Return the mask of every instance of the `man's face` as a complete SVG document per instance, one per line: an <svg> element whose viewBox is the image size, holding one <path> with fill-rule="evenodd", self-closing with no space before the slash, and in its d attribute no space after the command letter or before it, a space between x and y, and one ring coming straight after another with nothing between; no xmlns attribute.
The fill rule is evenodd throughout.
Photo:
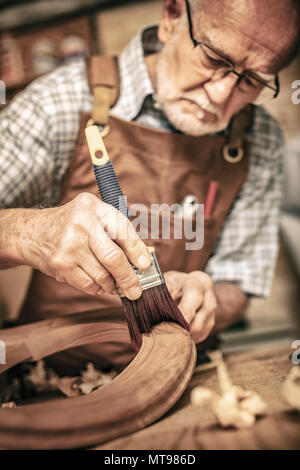
<svg viewBox="0 0 300 470"><path fill-rule="evenodd" d="M192 135L203 135L216 132L226 128L232 116L248 103L255 101L263 87L252 89L246 92L237 87L238 77L232 73L220 78L214 79L215 64L210 65L211 58L204 56L198 45L195 49L189 33L186 11L184 7L181 18L174 23L170 22L173 28L169 35L159 33L160 38L165 44L157 59L156 72L156 96L172 124L182 132ZM269 13L262 8L255 9L252 3L245 0L227 1L210 0L204 1L202 9L191 12L194 36L197 41L203 41L229 58L235 65L235 69L242 74L247 70L266 80L274 76L283 47L278 45L278 38L286 32L285 25L281 25L280 18L268 20Z"/></svg>

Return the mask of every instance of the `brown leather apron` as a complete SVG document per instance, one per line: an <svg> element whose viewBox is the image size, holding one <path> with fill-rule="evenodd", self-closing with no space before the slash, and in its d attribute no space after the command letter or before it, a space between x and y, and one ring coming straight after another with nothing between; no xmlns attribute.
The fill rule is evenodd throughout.
<svg viewBox="0 0 300 470"><path fill-rule="evenodd" d="M119 92L119 85L117 61L109 57L94 56L88 64L88 76L94 99L93 113L82 113L79 136L64 183L59 204L63 204L71 200L80 192L89 192L99 197L98 190L85 137L84 130L91 121L104 126L104 141L129 206L135 203L142 203L149 209L151 204L168 204L181 203L185 196L191 194L197 197L200 203L204 203L209 183L214 180L219 182L219 192L212 216L204 221L204 246L199 251L186 251L186 239L171 239L145 240L147 244L155 246L160 264L163 271L175 270L188 272L196 270L203 270L212 252L219 232L236 196L247 177L248 167L248 143L242 139L246 130L252 123L252 107L247 108L238 114L232 122L227 140L222 135L214 136L195 137L152 129L136 123L109 116L109 108L116 102ZM117 296L105 295L101 299L86 295L66 284L62 284L38 271L34 271L28 294L21 313L20 322L26 323L60 315L119 306L121 302ZM79 363L79 356L85 363L89 360L95 362L98 366L112 364L117 367L129 362L129 356L124 351L124 345L117 345L113 348L102 345L92 347L82 348L64 353L64 362L69 360L69 371ZM171 216L172 226L175 216Z"/></svg>

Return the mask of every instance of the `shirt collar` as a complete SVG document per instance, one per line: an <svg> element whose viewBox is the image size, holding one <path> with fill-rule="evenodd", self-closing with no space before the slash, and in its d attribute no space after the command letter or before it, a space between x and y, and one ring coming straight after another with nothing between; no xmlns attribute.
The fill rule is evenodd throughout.
<svg viewBox="0 0 300 470"><path fill-rule="evenodd" d="M139 114L147 96L154 94L153 87L149 76L145 59L146 54L157 52L161 49L162 45L157 37L157 25L152 25L144 28L136 34L123 51L119 59L120 87L120 93L119 98L116 104L111 110L111 114L117 116L121 116L125 119L132 120Z"/></svg>

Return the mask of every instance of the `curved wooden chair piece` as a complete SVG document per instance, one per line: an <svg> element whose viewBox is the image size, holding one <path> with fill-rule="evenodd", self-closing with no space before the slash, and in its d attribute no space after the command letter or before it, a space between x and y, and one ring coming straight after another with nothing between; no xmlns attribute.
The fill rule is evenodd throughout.
<svg viewBox="0 0 300 470"><path fill-rule="evenodd" d="M155 327L150 335L144 335L142 347L133 360L112 382L87 395L56 400L9 409L0 409L0 449L61 449L85 447L101 443L139 430L158 419L172 407L183 393L194 371L196 356L195 346L188 332L175 323L161 323ZM125 322L111 309L105 316L96 311L46 320L32 324L0 331L0 339L6 343L7 365L0 365L0 373L18 363L26 361L37 361L47 356L66 349L88 344L113 341L126 343L130 342L128 330Z"/></svg>

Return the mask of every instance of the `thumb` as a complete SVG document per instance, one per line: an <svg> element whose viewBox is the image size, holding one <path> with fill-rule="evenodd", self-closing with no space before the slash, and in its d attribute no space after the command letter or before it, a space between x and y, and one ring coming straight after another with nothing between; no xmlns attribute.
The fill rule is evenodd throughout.
<svg viewBox="0 0 300 470"><path fill-rule="evenodd" d="M178 307L189 324L193 320L195 316L197 311L202 307L204 295L203 294L203 290L199 282L195 278L189 277L184 284L182 294L181 300Z"/></svg>
<svg viewBox="0 0 300 470"><path fill-rule="evenodd" d="M184 273L176 271L169 271L163 274L166 282L167 287L170 293L174 300L178 300L181 298L182 294L182 290L184 282L187 276L187 273Z"/></svg>

